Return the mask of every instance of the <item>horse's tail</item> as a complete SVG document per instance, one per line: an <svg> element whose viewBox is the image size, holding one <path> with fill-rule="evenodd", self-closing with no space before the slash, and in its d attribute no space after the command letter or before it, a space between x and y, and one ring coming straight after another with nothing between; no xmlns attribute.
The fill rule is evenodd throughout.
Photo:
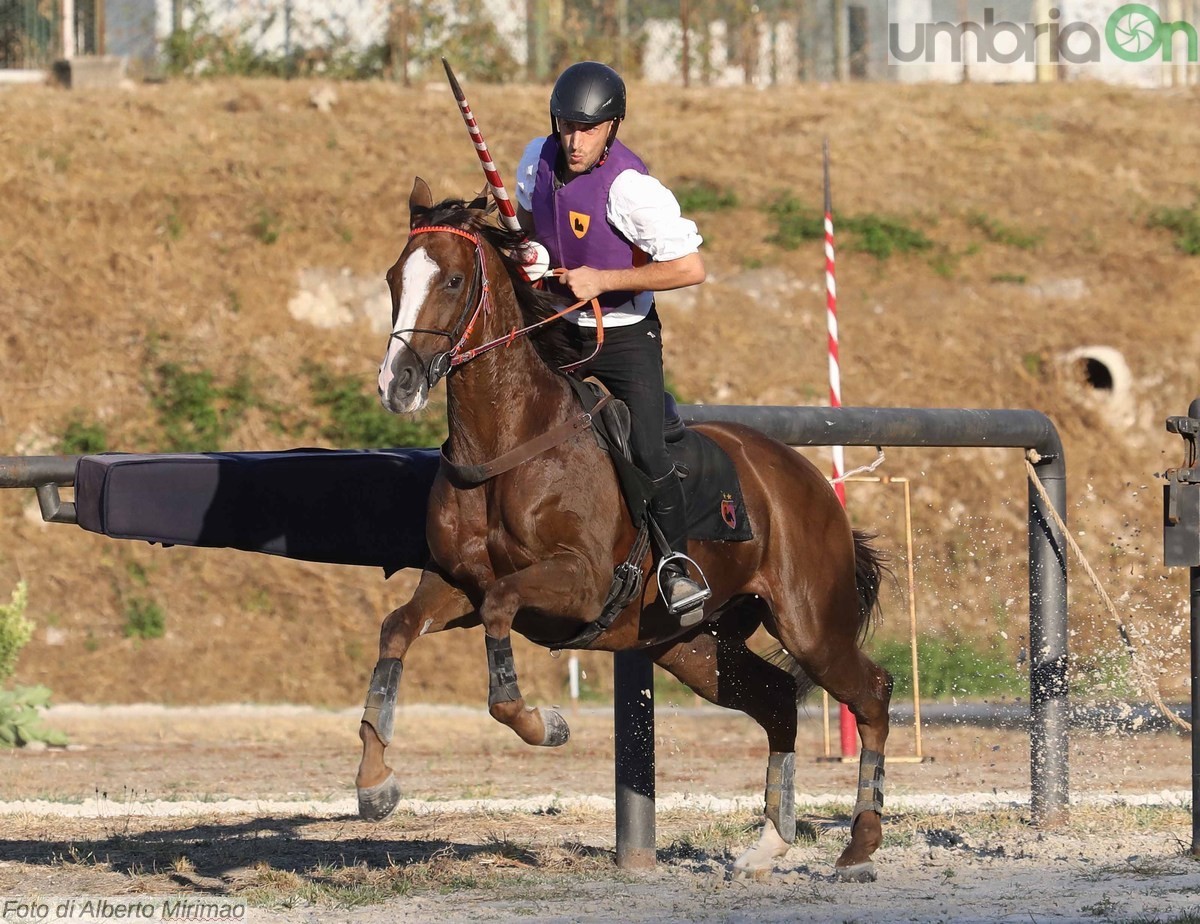
<svg viewBox="0 0 1200 924"><path fill-rule="evenodd" d="M883 575L892 573L887 564L887 555L872 544L877 535L856 529L853 532L855 556L855 576L859 602L859 624L856 638L859 645L862 645L874 627L874 623L880 612L879 593Z"/></svg>
<svg viewBox="0 0 1200 924"><path fill-rule="evenodd" d="M872 544L876 534L854 529L853 536L855 559L855 579L859 605L857 615L856 642L860 648L874 627L874 623L880 611L879 594L883 576L891 573L887 563L887 555ZM788 651L780 645L775 645L761 655L768 662L790 673L796 681L796 700L799 704L816 686L815 682Z"/></svg>

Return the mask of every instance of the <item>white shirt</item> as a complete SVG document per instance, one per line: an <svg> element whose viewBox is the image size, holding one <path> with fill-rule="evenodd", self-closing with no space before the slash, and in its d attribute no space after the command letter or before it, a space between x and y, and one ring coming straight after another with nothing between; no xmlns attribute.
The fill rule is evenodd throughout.
<svg viewBox="0 0 1200 924"><path fill-rule="evenodd" d="M653 176L630 169L620 172L612 182L606 207L606 219L622 236L656 262L666 262L698 252L702 239L694 222L683 217L677 199L669 189ZM523 153L517 170L516 195L518 205L532 213L532 198L541 150L547 139L543 136L530 142ZM638 292L627 304L604 312L605 326L622 326L635 323L645 318L654 302L653 291ZM591 312L578 311L565 316L579 326L595 327L595 320Z"/></svg>

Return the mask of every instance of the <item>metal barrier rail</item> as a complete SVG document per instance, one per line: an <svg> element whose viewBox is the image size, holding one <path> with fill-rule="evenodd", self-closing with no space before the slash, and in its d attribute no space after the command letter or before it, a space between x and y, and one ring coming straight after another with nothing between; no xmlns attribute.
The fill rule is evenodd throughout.
<svg viewBox="0 0 1200 924"><path fill-rule="evenodd" d="M791 446L987 447L1026 449L1053 506L1065 523L1065 459L1057 429L1043 413L1029 410L697 406L679 407L686 422L727 421L749 425ZM1028 487L1029 590L1030 606L1031 811L1035 824L1053 824L1065 818L1068 802L1067 578L1064 539L1031 481ZM622 868L653 865L655 854L653 665L639 652L621 652L614 660L615 704L617 862ZM0 457L0 487L33 487L37 492L43 516L48 522L76 523L74 503L60 501L58 487L72 485L78 456Z"/></svg>

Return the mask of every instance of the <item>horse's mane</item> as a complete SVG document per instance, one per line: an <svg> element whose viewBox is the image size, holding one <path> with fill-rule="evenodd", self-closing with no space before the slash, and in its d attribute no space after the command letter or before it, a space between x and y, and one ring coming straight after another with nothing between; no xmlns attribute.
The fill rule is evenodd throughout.
<svg viewBox="0 0 1200 924"><path fill-rule="evenodd" d="M528 281L516 261L508 255L527 240L525 234L488 221L495 209L494 203L484 209L460 199L448 198L428 208L417 206L412 209L411 227L443 225L473 232L495 249L507 273L525 324L531 324L557 313L566 303L559 295L538 288ZM562 324L552 323L533 331L530 336L543 360L554 369L578 359L577 355L569 351L561 335L567 322Z"/></svg>

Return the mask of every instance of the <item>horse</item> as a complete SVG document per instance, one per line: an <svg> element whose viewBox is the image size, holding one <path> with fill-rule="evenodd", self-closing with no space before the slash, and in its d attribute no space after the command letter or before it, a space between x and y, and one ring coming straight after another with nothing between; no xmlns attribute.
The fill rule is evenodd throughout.
<svg viewBox="0 0 1200 924"><path fill-rule="evenodd" d="M553 316L558 304L528 282L511 254L523 242L520 234L491 223L485 199L434 202L429 187L418 176L410 196L410 237L388 274L393 328L379 374L380 402L391 413L412 413L426 406L432 388L445 377L449 433L429 498L426 535L431 557L410 600L385 617L361 725L362 755L356 778L361 818L381 821L396 807L401 791L387 757L404 659L417 637L449 629L483 626L489 676L489 713L532 746L561 746L570 735L559 710L525 705L510 644L513 630L550 649L564 647L598 616L613 582L614 566L623 561L637 534L606 453L590 433L575 389L552 359L552 325L530 330ZM862 744L850 840L835 864L835 876L860 882L876 878L872 856L881 843L883 766L892 678L860 650L875 613L886 561L867 534L854 530L828 481L805 456L751 428L728 422L694 426L722 447L735 463L755 537L741 542L692 542L688 549L713 589L701 624L686 630L666 612L653 579L587 647L610 651L638 649L709 702L746 713L764 729L768 747L764 816L758 840L734 862L734 878L766 878L795 838L794 771L799 698L818 684L851 709ZM772 657L753 652L746 642L761 625L779 644Z"/></svg>

